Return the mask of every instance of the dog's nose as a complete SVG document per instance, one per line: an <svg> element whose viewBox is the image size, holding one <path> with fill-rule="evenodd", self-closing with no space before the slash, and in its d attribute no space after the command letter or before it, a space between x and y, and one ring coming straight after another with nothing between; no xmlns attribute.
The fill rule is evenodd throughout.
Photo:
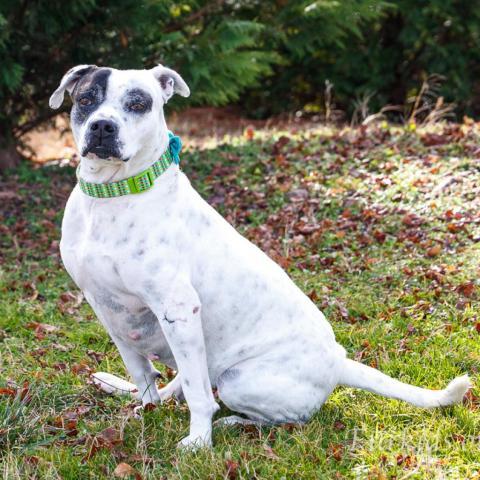
<svg viewBox="0 0 480 480"><path fill-rule="evenodd" d="M99 120L94 122L90 126L90 131L96 136L104 138L112 136L116 134L118 130L118 126L115 122L108 120Z"/></svg>

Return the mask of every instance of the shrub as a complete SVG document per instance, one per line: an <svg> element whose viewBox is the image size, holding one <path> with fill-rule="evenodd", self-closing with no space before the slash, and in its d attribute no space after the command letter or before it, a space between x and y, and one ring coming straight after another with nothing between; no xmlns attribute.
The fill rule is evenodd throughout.
<svg viewBox="0 0 480 480"><path fill-rule="evenodd" d="M195 92L194 103L224 104L237 99L242 88L255 84L257 79L269 73L271 64L278 60L278 55L259 48L258 40L264 26L254 20L235 18L235 4L229 2L185 1L180 4L172 1L96 0L75 1L69 0L51 0L47 2L11 1L2 0L0 7L0 101L3 107L0 113L0 166L14 163L16 146L23 134L58 113L48 109L48 99L64 73L74 65L83 63L105 65L121 68L151 67L160 62L179 70Z"/></svg>

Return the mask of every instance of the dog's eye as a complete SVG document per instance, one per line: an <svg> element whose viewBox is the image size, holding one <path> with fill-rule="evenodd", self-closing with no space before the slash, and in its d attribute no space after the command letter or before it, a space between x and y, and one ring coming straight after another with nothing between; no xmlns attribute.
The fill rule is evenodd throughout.
<svg viewBox="0 0 480 480"><path fill-rule="evenodd" d="M130 110L139 112L144 110L145 109L145 105L141 103L137 102L129 106L129 108Z"/></svg>
<svg viewBox="0 0 480 480"><path fill-rule="evenodd" d="M79 99L79 104L83 106L89 106L93 103L91 99L87 97L83 97Z"/></svg>

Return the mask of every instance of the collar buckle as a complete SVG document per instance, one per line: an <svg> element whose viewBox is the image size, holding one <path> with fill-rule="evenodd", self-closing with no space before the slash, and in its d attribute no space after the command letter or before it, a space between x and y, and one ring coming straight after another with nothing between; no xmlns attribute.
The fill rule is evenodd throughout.
<svg viewBox="0 0 480 480"><path fill-rule="evenodd" d="M154 185L155 177L151 168L150 168L145 171L135 176L129 178L128 183L130 190L130 192L134 194L141 193L145 191L150 189Z"/></svg>

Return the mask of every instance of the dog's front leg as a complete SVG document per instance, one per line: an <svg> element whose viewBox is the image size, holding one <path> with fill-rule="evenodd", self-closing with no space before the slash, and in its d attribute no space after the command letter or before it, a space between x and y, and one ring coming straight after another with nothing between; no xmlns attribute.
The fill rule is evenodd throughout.
<svg viewBox="0 0 480 480"><path fill-rule="evenodd" d="M211 446L212 416L219 408L214 399L207 366L207 359L201 319L200 300L195 290L188 280L181 280L177 278L174 282L169 294L164 302L157 302L150 298L149 306L156 314L176 362L183 394L190 410L190 434L180 442L178 446L191 447Z"/></svg>

